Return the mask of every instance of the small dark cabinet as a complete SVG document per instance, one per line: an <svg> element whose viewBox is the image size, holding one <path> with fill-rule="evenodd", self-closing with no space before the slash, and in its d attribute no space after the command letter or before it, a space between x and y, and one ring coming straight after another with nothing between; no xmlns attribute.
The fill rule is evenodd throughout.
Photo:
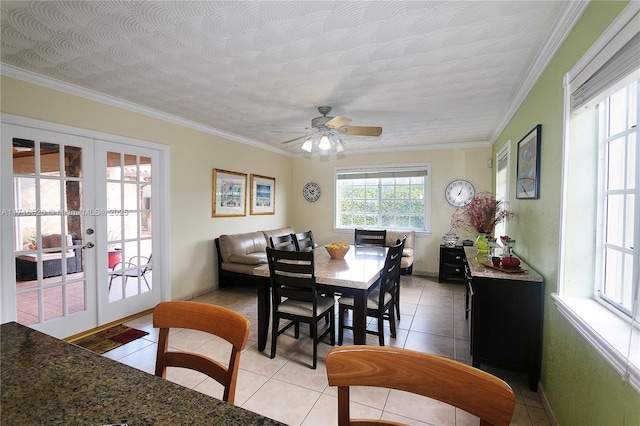
<svg viewBox="0 0 640 426"><path fill-rule="evenodd" d="M463 283L465 279L465 255L463 246L448 247L444 245L440 245L439 277L438 280L440 283L447 282L456 282Z"/></svg>

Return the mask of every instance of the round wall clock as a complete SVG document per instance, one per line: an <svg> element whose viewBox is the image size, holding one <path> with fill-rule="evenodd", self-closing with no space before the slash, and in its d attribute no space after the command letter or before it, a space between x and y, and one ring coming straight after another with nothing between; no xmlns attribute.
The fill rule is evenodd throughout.
<svg viewBox="0 0 640 426"><path fill-rule="evenodd" d="M445 191L445 196L448 202L452 205L456 207L460 207L469 204L475 195L475 190L472 184L465 180L453 180L447 187Z"/></svg>
<svg viewBox="0 0 640 426"><path fill-rule="evenodd" d="M321 192L318 184L314 182L309 182L304 186L303 191L303 195L305 199L306 200L310 202L314 202L318 200Z"/></svg>

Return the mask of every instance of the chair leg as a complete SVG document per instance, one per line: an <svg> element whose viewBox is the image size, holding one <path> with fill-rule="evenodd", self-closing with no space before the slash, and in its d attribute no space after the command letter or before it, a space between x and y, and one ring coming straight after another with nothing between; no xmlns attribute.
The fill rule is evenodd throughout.
<svg viewBox="0 0 640 426"><path fill-rule="evenodd" d="M378 332L379 346L384 346L384 313L380 313L378 316L377 320L378 326Z"/></svg>
<svg viewBox="0 0 640 426"><path fill-rule="evenodd" d="M275 313L275 311L273 314L272 333L271 351L270 356L271 359L275 358L276 352L276 345L278 333L279 323L279 319Z"/></svg>
<svg viewBox="0 0 640 426"><path fill-rule="evenodd" d="M395 301L396 315L399 322L400 320L400 284L399 280L396 287L395 297Z"/></svg>
<svg viewBox="0 0 640 426"><path fill-rule="evenodd" d="M330 319L329 326L331 331L330 332L330 338L331 346L335 346L335 312L332 308L330 311Z"/></svg>
<svg viewBox="0 0 640 426"><path fill-rule="evenodd" d="M396 329L394 312L394 306L392 303L389 308L389 313L390 333L392 338L396 338Z"/></svg>
<svg viewBox="0 0 640 426"><path fill-rule="evenodd" d="M145 275L142 275L143 278L145 282L148 289L151 290L150 286L147 280Z"/></svg>
<svg viewBox="0 0 640 426"><path fill-rule="evenodd" d="M313 350L312 369L316 370L317 364L317 355L318 335L318 331L317 316L314 321L309 324L311 329L312 338L313 346Z"/></svg>
<svg viewBox="0 0 640 426"><path fill-rule="evenodd" d="M345 313L345 309L341 307L339 307L339 317L338 324L338 346L342 346L343 342L344 322Z"/></svg>

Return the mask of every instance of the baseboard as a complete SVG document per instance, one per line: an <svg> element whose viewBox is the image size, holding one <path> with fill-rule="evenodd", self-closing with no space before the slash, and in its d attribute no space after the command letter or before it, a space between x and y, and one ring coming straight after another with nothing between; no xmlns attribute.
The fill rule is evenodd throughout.
<svg viewBox="0 0 640 426"><path fill-rule="evenodd" d="M551 425L554 426L558 426L559 424L552 410L543 387L541 383L538 383L538 391L543 408Z"/></svg>

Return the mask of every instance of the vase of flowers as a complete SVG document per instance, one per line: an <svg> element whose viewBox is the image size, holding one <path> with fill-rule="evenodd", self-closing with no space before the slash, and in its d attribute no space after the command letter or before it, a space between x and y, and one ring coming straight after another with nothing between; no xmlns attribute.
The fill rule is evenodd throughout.
<svg viewBox="0 0 640 426"><path fill-rule="evenodd" d="M506 209L502 200L496 200L492 193L485 191L481 191L473 198L471 202L462 207L456 208L451 219L451 228L457 230L466 232L477 236L476 245L480 252L489 252L489 246L486 237L492 235L496 224L501 222L514 216L515 212Z"/></svg>

